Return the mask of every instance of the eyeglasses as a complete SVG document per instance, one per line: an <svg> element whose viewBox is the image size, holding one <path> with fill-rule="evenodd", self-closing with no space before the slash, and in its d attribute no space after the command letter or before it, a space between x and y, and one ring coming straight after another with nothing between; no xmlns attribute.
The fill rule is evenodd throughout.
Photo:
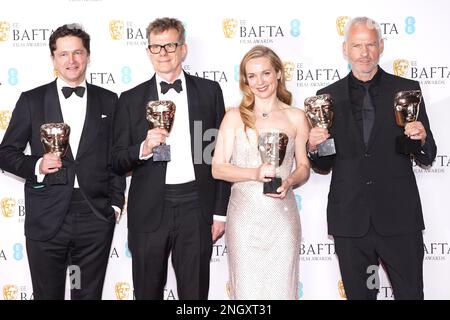
<svg viewBox="0 0 450 320"><path fill-rule="evenodd" d="M152 54L159 54L161 50L162 49L163 49L168 53L172 53L176 51L177 47L183 45L176 42L172 42L164 45L154 44L152 44L148 45L148 48Z"/></svg>

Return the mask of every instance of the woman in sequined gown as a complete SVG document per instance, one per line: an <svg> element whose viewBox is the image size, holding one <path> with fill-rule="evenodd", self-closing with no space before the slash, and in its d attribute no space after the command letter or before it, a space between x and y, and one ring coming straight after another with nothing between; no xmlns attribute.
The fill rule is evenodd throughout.
<svg viewBox="0 0 450 320"><path fill-rule="evenodd" d="M225 234L227 247L230 277L230 295L232 299L297 299L300 235L300 219L292 187L302 185L309 177L309 165L305 149L309 128L304 112L300 109L291 107L292 96L285 86L283 64L275 52L264 46L256 46L245 55L240 65L240 86L243 96L239 107L228 111L221 125L212 164L213 177L233 183L227 214L227 222ZM284 160L279 168L262 163L258 148L258 135L264 132L283 132L289 137ZM275 175L282 178L282 184L274 194L263 194L263 183Z"/></svg>

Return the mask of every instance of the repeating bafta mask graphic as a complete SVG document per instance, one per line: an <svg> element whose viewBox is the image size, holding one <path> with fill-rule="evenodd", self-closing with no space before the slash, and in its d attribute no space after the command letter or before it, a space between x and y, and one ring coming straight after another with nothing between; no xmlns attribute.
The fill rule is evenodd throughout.
<svg viewBox="0 0 450 320"><path fill-rule="evenodd" d="M0 130L6 130L8 126L11 119L12 113L10 110L1 110L0 113Z"/></svg>
<svg viewBox="0 0 450 320"><path fill-rule="evenodd" d="M407 76L407 72L409 67L409 61L404 59L398 59L393 62L393 68L394 74L398 76L405 77Z"/></svg>
<svg viewBox="0 0 450 320"><path fill-rule="evenodd" d="M5 217L11 217L14 215L16 204L16 200L13 198L8 197L6 198L2 198L0 201L0 203L2 214Z"/></svg>
<svg viewBox="0 0 450 320"><path fill-rule="evenodd" d="M344 34L344 28L346 24L351 18L348 16L340 16L336 18L336 25L337 31L340 36L343 36Z"/></svg>
<svg viewBox="0 0 450 320"><path fill-rule="evenodd" d="M284 71L285 79L286 81L290 81L292 80L295 68L295 67L294 63L290 61L286 61L285 63L284 61Z"/></svg>
<svg viewBox="0 0 450 320"><path fill-rule="evenodd" d="M123 35L124 23L123 21L119 20L111 20L109 24L109 29L111 37L114 40L121 40Z"/></svg>
<svg viewBox="0 0 450 320"><path fill-rule="evenodd" d="M9 35L10 25L8 22L4 21L0 21L0 41L4 41L8 40Z"/></svg>
<svg viewBox="0 0 450 320"><path fill-rule="evenodd" d="M223 32L225 37L228 38L233 38L235 35L236 29L238 24L237 20L230 18L223 20Z"/></svg>
<svg viewBox="0 0 450 320"><path fill-rule="evenodd" d="M16 300L17 298L18 288L16 285L12 285L8 284L3 286L3 294L4 300Z"/></svg>
<svg viewBox="0 0 450 320"><path fill-rule="evenodd" d="M338 282L338 288L339 294L341 297L341 298L345 299L347 298L346 295L344 287L343 282L344 281L340 280Z"/></svg>
<svg viewBox="0 0 450 320"><path fill-rule="evenodd" d="M115 292L117 300L128 300L130 291L130 284L126 282L117 282L115 286Z"/></svg>

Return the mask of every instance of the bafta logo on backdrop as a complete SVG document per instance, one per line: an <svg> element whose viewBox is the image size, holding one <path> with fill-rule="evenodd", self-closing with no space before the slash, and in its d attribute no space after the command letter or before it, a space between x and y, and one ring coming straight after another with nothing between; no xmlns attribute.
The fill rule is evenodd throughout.
<svg viewBox="0 0 450 320"><path fill-rule="evenodd" d="M15 285L7 284L3 286L3 296L4 300L16 300L17 298L18 291L18 287Z"/></svg>
<svg viewBox="0 0 450 320"><path fill-rule="evenodd" d="M284 70L285 80L287 81L291 81L293 77L295 68L295 64L291 61L286 61L282 64L284 64Z"/></svg>
<svg viewBox="0 0 450 320"><path fill-rule="evenodd" d="M0 110L0 130L6 130L8 126L11 119L12 113L10 110Z"/></svg>
<svg viewBox="0 0 450 320"><path fill-rule="evenodd" d="M336 18L336 27L337 31L340 36L344 36L344 29L346 24L351 18L348 16L340 16Z"/></svg>
<svg viewBox="0 0 450 320"><path fill-rule="evenodd" d="M408 60L402 59L395 59L393 63L393 71L395 75L402 77L407 77L408 67L409 69L410 64Z"/></svg>
<svg viewBox="0 0 450 320"><path fill-rule="evenodd" d="M7 217L12 217L14 214L16 206L16 200L13 198L9 197L5 197L0 200L1 211L3 216L9 218Z"/></svg>
<svg viewBox="0 0 450 320"><path fill-rule="evenodd" d="M10 25L8 22L4 21L0 21L0 41L7 41L9 36Z"/></svg>
<svg viewBox="0 0 450 320"><path fill-rule="evenodd" d="M121 40L123 35L124 26L124 22L120 20L111 20L109 23L109 30L111 38L111 39L116 40Z"/></svg>
<svg viewBox="0 0 450 320"><path fill-rule="evenodd" d="M129 296L131 289L131 287L129 283L125 282L119 282L115 284L115 293L117 300L129 300Z"/></svg>
<svg viewBox="0 0 450 320"><path fill-rule="evenodd" d="M222 24L224 36L227 38L233 38L235 35L238 24L237 20L236 20L232 18L228 18L223 20L223 24Z"/></svg>

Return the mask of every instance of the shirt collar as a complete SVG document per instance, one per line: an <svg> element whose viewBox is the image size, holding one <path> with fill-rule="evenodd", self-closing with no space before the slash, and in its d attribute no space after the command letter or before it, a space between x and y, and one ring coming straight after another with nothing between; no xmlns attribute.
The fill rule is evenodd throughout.
<svg viewBox="0 0 450 320"><path fill-rule="evenodd" d="M58 77L56 81L58 90L61 90L63 86L64 87L72 87L74 86L70 85L66 82L60 78ZM78 85L78 86L86 88L87 87L86 80L83 81L83 82Z"/></svg>
<svg viewBox="0 0 450 320"><path fill-rule="evenodd" d="M350 70L349 79L349 86L353 89L357 89L361 88L364 84L370 84L370 88L379 86L380 81L382 72L382 70L379 65L376 73L371 80L367 81L362 81L356 78Z"/></svg>

